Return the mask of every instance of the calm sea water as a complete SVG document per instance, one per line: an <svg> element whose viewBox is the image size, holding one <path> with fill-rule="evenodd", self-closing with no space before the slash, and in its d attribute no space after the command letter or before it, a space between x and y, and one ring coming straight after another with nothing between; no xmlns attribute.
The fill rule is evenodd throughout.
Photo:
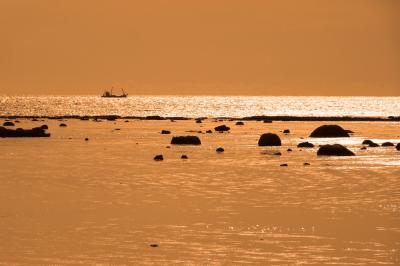
<svg viewBox="0 0 400 266"><path fill-rule="evenodd" d="M308 116L372 116L383 117L400 115L400 97L297 97L287 96L283 97L241 96L133 96L124 99L102 98L97 96L0 96L0 115L35 115L39 116L88 115L106 115L139 116L157 115L166 116L199 117L203 116L212 117L241 117L259 115Z"/></svg>

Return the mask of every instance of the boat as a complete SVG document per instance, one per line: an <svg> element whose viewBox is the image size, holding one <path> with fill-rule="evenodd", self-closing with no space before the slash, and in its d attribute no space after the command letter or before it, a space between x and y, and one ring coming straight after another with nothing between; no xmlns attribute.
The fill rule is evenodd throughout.
<svg viewBox="0 0 400 266"><path fill-rule="evenodd" d="M112 90L105 90L102 96L100 97L109 98L125 98L129 95L123 90L125 89L121 88L122 93L121 95L117 95L113 94L113 88L110 89Z"/></svg>

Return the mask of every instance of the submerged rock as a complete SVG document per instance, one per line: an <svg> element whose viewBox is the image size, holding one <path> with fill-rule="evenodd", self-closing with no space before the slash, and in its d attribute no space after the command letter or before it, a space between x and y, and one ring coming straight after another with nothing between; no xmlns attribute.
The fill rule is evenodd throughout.
<svg viewBox="0 0 400 266"><path fill-rule="evenodd" d="M46 133L45 129L38 127L30 129L25 129L19 128L15 130L11 129L7 129L3 127L0 127L0 137L50 137L50 133Z"/></svg>
<svg viewBox="0 0 400 266"><path fill-rule="evenodd" d="M61 127L66 127L68 126L64 123L62 123L58 126Z"/></svg>
<svg viewBox="0 0 400 266"><path fill-rule="evenodd" d="M3 126L14 126L16 125L12 122L8 121L6 122L5 123L4 121Z"/></svg>
<svg viewBox="0 0 400 266"><path fill-rule="evenodd" d="M400 144L399 142L396 146L396 149L400 151Z"/></svg>
<svg viewBox="0 0 400 266"><path fill-rule="evenodd" d="M201 145L201 141L200 141L199 137L195 136L174 136L171 141L171 144L180 145Z"/></svg>
<svg viewBox="0 0 400 266"><path fill-rule="evenodd" d="M290 132L290 130L288 129L286 129L282 132L285 134L289 134Z"/></svg>
<svg viewBox="0 0 400 266"><path fill-rule="evenodd" d="M240 121L238 121L238 123L237 121L235 125L240 126L244 125L244 122Z"/></svg>
<svg viewBox="0 0 400 266"><path fill-rule="evenodd" d="M297 146L297 147L302 148L313 148L314 146L315 145L309 142L301 142L303 143L299 143Z"/></svg>
<svg viewBox="0 0 400 266"><path fill-rule="evenodd" d="M169 134L172 133L168 130L163 130L162 129L161 134Z"/></svg>
<svg viewBox="0 0 400 266"><path fill-rule="evenodd" d="M155 161L162 161L164 159L163 156L164 155L156 155L154 158Z"/></svg>
<svg viewBox="0 0 400 266"><path fill-rule="evenodd" d="M282 167L288 167L288 164L284 163L284 164L279 165Z"/></svg>
<svg viewBox="0 0 400 266"><path fill-rule="evenodd" d="M375 143L371 140L367 139L363 141L362 144L363 145L369 145L373 143Z"/></svg>
<svg viewBox="0 0 400 266"><path fill-rule="evenodd" d="M348 132L341 127L337 125L323 125L314 130L311 134L310 137L322 138L329 137L350 137L348 133Z"/></svg>
<svg viewBox="0 0 400 266"><path fill-rule="evenodd" d="M263 123L272 123L272 120L263 120Z"/></svg>
<svg viewBox="0 0 400 266"><path fill-rule="evenodd" d="M214 130L220 132L229 131L230 129L231 128L225 125L221 125L216 127L215 126Z"/></svg>
<svg viewBox="0 0 400 266"><path fill-rule="evenodd" d="M261 135L259 140L258 142L258 146L281 146L281 140L278 135L271 133L266 133Z"/></svg>
<svg viewBox="0 0 400 266"><path fill-rule="evenodd" d="M188 159L188 156L184 154L182 156L181 154L181 159Z"/></svg>
<svg viewBox="0 0 400 266"><path fill-rule="evenodd" d="M354 156L355 154L344 146L339 144L335 144L331 145L327 144L329 145L322 145L319 149L317 153L318 156L322 156L320 155L327 156Z"/></svg>
<svg viewBox="0 0 400 266"><path fill-rule="evenodd" d="M207 130L206 133L208 133L208 134L212 133L212 130Z"/></svg>

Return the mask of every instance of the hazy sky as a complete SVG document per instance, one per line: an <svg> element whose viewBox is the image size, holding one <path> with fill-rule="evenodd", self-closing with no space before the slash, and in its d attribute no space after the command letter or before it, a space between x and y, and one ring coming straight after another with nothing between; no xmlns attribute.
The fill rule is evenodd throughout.
<svg viewBox="0 0 400 266"><path fill-rule="evenodd" d="M126 87L131 94L225 94L266 95L400 95L400 1L394 0L136 0L0 0L0 94L101 94L104 87Z"/></svg>

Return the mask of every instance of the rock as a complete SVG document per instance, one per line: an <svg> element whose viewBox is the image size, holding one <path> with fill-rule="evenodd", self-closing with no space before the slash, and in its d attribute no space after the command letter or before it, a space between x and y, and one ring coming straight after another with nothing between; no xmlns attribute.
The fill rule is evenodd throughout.
<svg viewBox="0 0 400 266"><path fill-rule="evenodd" d="M272 120L263 120L263 123L272 123Z"/></svg>
<svg viewBox="0 0 400 266"><path fill-rule="evenodd" d="M297 146L297 147L302 148L313 148L314 146L315 145L309 142L301 142L303 143L299 143Z"/></svg>
<svg viewBox="0 0 400 266"><path fill-rule="evenodd" d="M150 247L156 248L154 247L159 247L159 245L157 244L150 244Z"/></svg>
<svg viewBox="0 0 400 266"><path fill-rule="evenodd" d="M360 150L366 150L368 148L364 146L365 147L361 147Z"/></svg>
<svg viewBox="0 0 400 266"><path fill-rule="evenodd" d="M310 137L322 138L329 137L349 137L349 134L341 127L337 125L323 125L314 130L311 134Z"/></svg>
<svg viewBox="0 0 400 266"><path fill-rule="evenodd" d="M16 125L12 122L8 121L6 122L5 123L4 121L3 126L14 126Z"/></svg>
<svg viewBox="0 0 400 266"><path fill-rule="evenodd" d="M317 153L318 156L354 156L355 154L344 146L339 144L335 144L331 145L327 144L329 145L322 145L319 149Z"/></svg>
<svg viewBox="0 0 400 266"><path fill-rule="evenodd" d="M38 119L34 118L30 121L36 122L39 121Z"/></svg>
<svg viewBox="0 0 400 266"><path fill-rule="evenodd" d="M238 121L238 123L237 121L235 125L240 126L244 125L244 122L240 121Z"/></svg>
<svg viewBox="0 0 400 266"><path fill-rule="evenodd" d="M16 123L20 123L20 121L18 120L13 121Z"/></svg>
<svg viewBox="0 0 400 266"><path fill-rule="evenodd" d="M196 119L196 123L202 123L202 120L200 119Z"/></svg>
<svg viewBox="0 0 400 266"><path fill-rule="evenodd" d="M261 136L258 142L258 146L281 146L281 140L278 135L271 133L266 133L262 135Z"/></svg>
<svg viewBox="0 0 400 266"><path fill-rule="evenodd" d="M154 158L155 161L162 161L164 159L163 156L164 155L156 155Z"/></svg>
<svg viewBox="0 0 400 266"><path fill-rule="evenodd" d="M229 131L230 129L230 127L228 127L225 125L221 125L216 127L215 126L214 130L220 132Z"/></svg>
<svg viewBox="0 0 400 266"><path fill-rule="evenodd" d="M383 142L381 146L384 147L391 147L395 146L393 143L389 142L384 142L384 144Z"/></svg>
<svg viewBox="0 0 400 266"><path fill-rule="evenodd" d="M30 129L26 129L18 128L15 130L11 129L7 129L3 127L0 127L0 137L50 137L50 133L46 133L45 129L38 127Z"/></svg>
<svg viewBox="0 0 400 266"><path fill-rule="evenodd" d="M305 166L309 166L311 164L306 162L302 164Z"/></svg>
<svg viewBox="0 0 400 266"><path fill-rule="evenodd" d="M169 134L172 133L168 130L163 130L162 129L161 134Z"/></svg>
<svg viewBox="0 0 400 266"><path fill-rule="evenodd" d="M286 129L282 132L285 134L289 134L290 132L290 130L288 129Z"/></svg>
<svg viewBox="0 0 400 266"><path fill-rule="evenodd" d="M288 147L287 152L292 152L292 150L293 149L289 148Z"/></svg>
<svg viewBox="0 0 400 266"><path fill-rule="evenodd" d="M174 136L171 141L171 144L182 145L201 145L201 143L200 139L196 136Z"/></svg>
<svg viewBox="0 0 400 266"><path fill-rule="evenodd" d="M213 132L211 131L213 130L207 130L206 133L208 133L208 134Z"/></svg>
<svg viewBox="0 0 400 266"><path fill-rule="evenodd" d="M47 125L43 125L39 128L46 129L48 129L48 126Z"/></svg>
<svg viewBox="0 0 400 266"><path fill-rule="evenodd" d="M120 131L122 129L119 128L117 128L113 130L117 131Z"/></svg>
<svg viewBox="0 0 400 266"><path fill-rule="evenodd" d="M400 150L400 144L399 142L396 146L396 148L399 152Z"/></svg>
<svg viewBox="0 0 400 266"><path fill-rule="evenodd" d="M282 155L281 152L277 152L272 155L281 156Z"/></svg>
<svg viewBox="0 0 400 266"><path fill-rule="evenodd" d="M61 127L67 127L67 125L63 123L62 123L58 126Z"/></svg>
<svg viewBox="0 0 400 266"><path fill-rule="evenodd" d="M369 146L370 147L379 147L379 144L373 142L369 143L368 147Z"/></svg>
<svg viewBox="0 0 400 266"><path fill-rule="evenodd" d="M129 123L129 120L125 120L124 123Z"/></svg>
<svg viewBox="0 0 400 266"><path fill-rule="evenodd" d="M282 164L279 166L284 167L288 167L288 164L284 163L286 164Z"/></svg>
<svg viewBox="0 0 400 266"><path fill-rule="evenodd" d="M370 145L371 143L375 143L371 140L367 139L363 141L362 144L363 145Z"/></svg>
<svg viewBox="0 0 400 266"><path fill-rule="evenodd" d="M89 138L85 138L85 141L89 141Z"/></svg>
<svg viewBox="0 0 400 266"><path fill-rule="evenodd" d="M188 156L184 154L182 156L181 154L181 159L188 159Z"/></svg>
<svg viewBox="0 0 400 266"><path fill-rule="evenodd" d="M220 147L216 149L216 152L220 153L224 152L224 149L221 147Z"/></svg>

